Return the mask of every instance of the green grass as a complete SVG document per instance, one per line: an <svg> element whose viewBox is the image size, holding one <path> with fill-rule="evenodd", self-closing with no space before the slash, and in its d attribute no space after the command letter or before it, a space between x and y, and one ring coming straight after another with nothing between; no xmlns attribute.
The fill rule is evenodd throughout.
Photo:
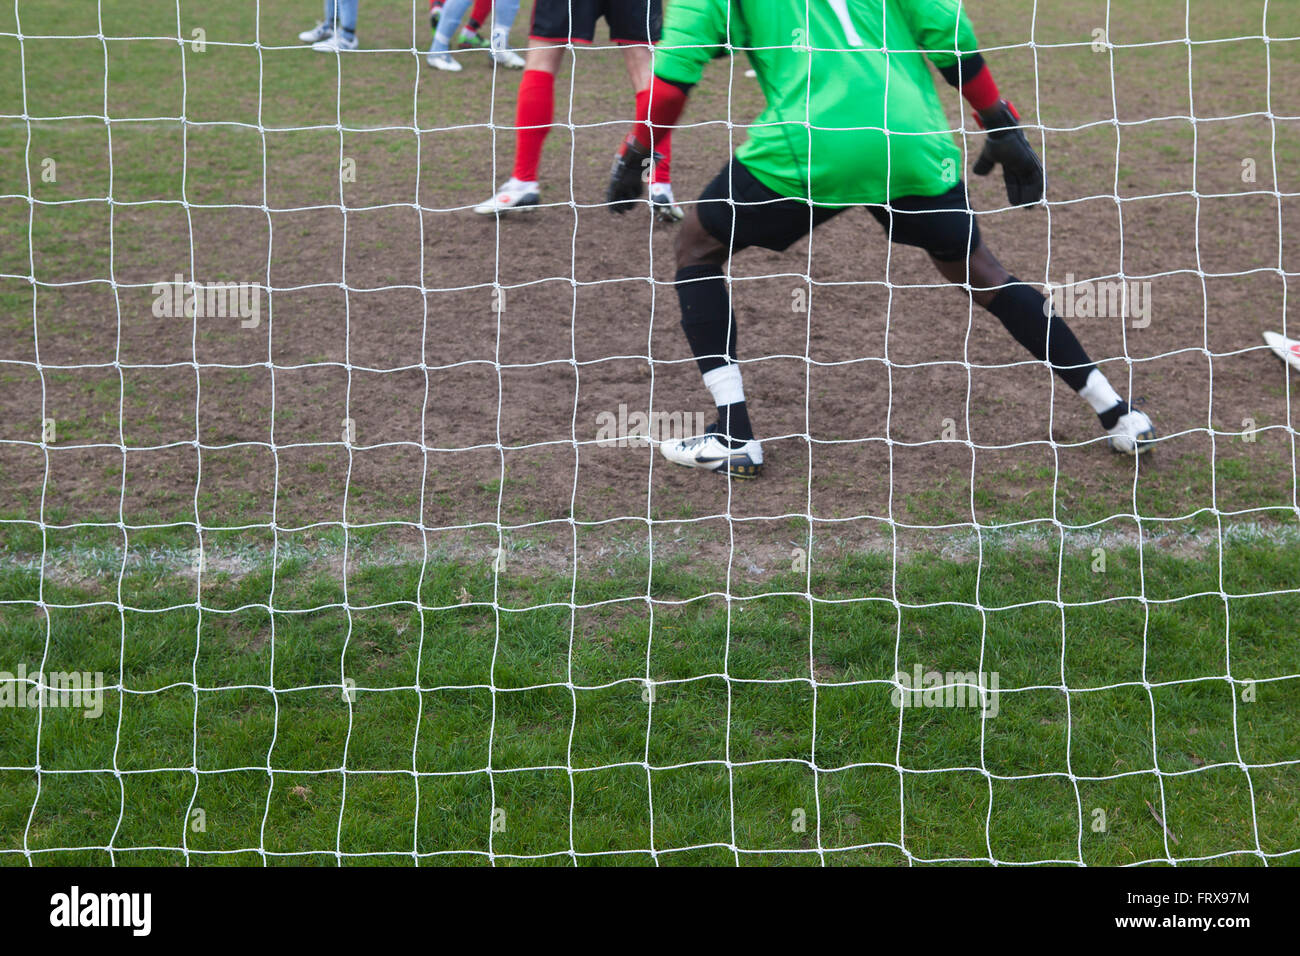
<svg viewBox="0 0 1300 956"><path fill-rule="evenodd" d="M109 686L99 719L60 709L23 708L0 708L0 848L4 862L167 862L312 862L600 862L669 863L897 863L957 859L1120 864L1186 858L1246 863L1294 861L1300 833L1295 745L1300 681L1287 641L1300 597L1288 589L1300 574L1300 550L1228 533L1221 553L1180 556L1160 547L1111 547L1102 573L1091 548L985 547L982 560L814 552L811 575L776 570L726 596L704 589L696 559L625 557L584 573L491 569L491 561L435 554L428 563L351 550L345 592L337 540L288 549L275 567L252 551L212 550L201 581L177 569L186 552L161 548L131 555L119 585L120 548L57 549L33 568L0 572L0 618L10 668L102 671ZM919 664L924 670L996 672L999 709L894 707L891 676ZM1169 842L1146 803L1168 823Z"/></svg>

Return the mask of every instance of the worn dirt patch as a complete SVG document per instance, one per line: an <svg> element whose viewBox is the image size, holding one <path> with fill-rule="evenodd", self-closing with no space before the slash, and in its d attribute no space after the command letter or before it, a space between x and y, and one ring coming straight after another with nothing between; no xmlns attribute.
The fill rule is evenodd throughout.
<svg viewBox="0 0 1300 956"><path fill-rule="evenodd" d="M312 151L283 132L268 146L267 209L224 205L204 153L214 129L189 144L188 162L210 208L119 207L114 214L114 280L39 291L33 316L9 317L0 395L0 512L37 521L310 528L333 523L417 522L438 530L501 525L564 533L570 523L805 516L921 524L1056 517L1085 523L1135 510L1160 517L1290 506L1294 496L1294 383L1258 339L1262 328L1280 328L1300 230L1294 183L1264 163L1254 184L1232 178L1240 158L1210 151L1235 134L1252 147L1300 142L1296 125L1250 118L1199 123L1194 147L1188 122L1097 128L1090 113L1111 101L1081 98L1073 114L1065 81L1042 92L1051 210L991 212L980 221L989 244L1014 273L1030 281L1127 275L1151 281L1152 322L1138 329L1116 317L1073 322L1091 355L1152 414L1166 440L1140 471L1104 451L1093 415L1020 350L995 320L939 280L921 252L888 246L876 223L858 210L839 217L782 255L751 249L734 260L740 349L754 421L767 441L764 479L745 486L668 466L648 448L596 446L599 416L621 408L693 415L711 410L677 323L671 228L652 224L644 210L618 219L599 207L610 152L631 109L616 52L584 52L572 102L562 81L556 115L586 124L552 133L542 170L548 209L500 224L469 212L509 162L510 135L482 124L513 115L513 76L490 91L482 75L447 94L446 78L421 74L416 110L425 133L349 134L360 172L343 196L317 186L333 167L338 140L328 132ZM728 155L727 88L734 116L753 116L759 96L739 68L728 85L724 66L695 100L674 152L674 177L680 199L695 197ZM269 284L260 324L154 317L150 284L191 270L197 275ZM36 253L37 275L46 282L102 278L101 262ZM1155 93L1146 110L1121 94L1126 123L1178 111ZM978 210L1002 206L1000 184L976 179L971 190ZM1300 74L1273 71L1273 103L1300 92ZM1033 67L1009 57L1008 84L1029 85ZM59 422L58 442L40 447L41 419ZM1241 112L1219 87L1212 116ZM410 63L394 56L392 82L411 83ZM1095 66L1079 61L1073 83L1096 82ZM791 311L798 290L810 291L808 313ZM240 183L225 201L254 202ZM1238 433L1264 428L1249 444Z"/></svg>

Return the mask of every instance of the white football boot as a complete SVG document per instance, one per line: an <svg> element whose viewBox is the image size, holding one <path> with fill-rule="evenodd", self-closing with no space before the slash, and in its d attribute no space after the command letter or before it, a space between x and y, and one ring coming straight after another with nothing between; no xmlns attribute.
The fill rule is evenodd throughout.
<svg viewBox="0 0 1300 956"><path fill-rule="evenodd" d="M333 35L333 31L329 24L324 21L320 21L312 28L302 32L298 35L298 39L304 43L313 44L327 39Z"/></svg>
<svg viewBox="0 0 1300 956"><path fill-rule="evenodd" d="M1300 371L1300 340L1292 339L1272 331L1263 331L1263 337L1276 356Z"/></svg>
<svg viewBox="0 0 1300 956"><path fill-rule="evenodd" d="M670 461L683 466L725 473L736 479L754 479L761 474L763 462L761 443L756 440L751 440L736 448L731 447L717 432L717 424L713 423L703 435L674 441L665 441L660 444L661 454Z"/></svg>
<svg viewBox="0 0 1300 956"><path fill-rule="evenodd" d="M650 199L657 220L666 223L675 223L684 220L684 212L681 206L675 203L671 183L652 183L650 187Z"/></svg>
<svg viewBox="0 0 1300 956"><path fill-rule="evenodd" d="M334 35L334 29L329 24L322 20L310 30L304 30L298 35L298 39L305 43L319 43L323 40L327 40Z"/></svg>
<svg viewBox="0 0 1300 956"><path fill-rule="evenodd" d="M460 72L463 68L462 64L447 51L431 51L426 55L426 61L429 66L436 69L449 72Z"/></svg>
<svg viewBox="0 0 1300 956"><path fill-rule="evenodd" d="M1113 427L1107 429L1107 441L1112 450L1121 454L1139 456L1148 452L1153 448L1157 436L1152 422L1144 412L1132 408L1123 402L1125 410Z"/></svg>
<svg viewBox="0 0 1300 956"><path fill-rule="evenodd" d="M508 69L523 69L525 65L525 60L508 47L508 31L502 28L497 28L492 31L490 46L492 58L496 64Z"/></svg>
<svg viewBox="0 0 1300 956"><path fill-rule="evenodd" d="M537 208L540 196L540 191L538 182L523 182L512 177L501 186L496 195L476 206L474 212L483 215L489 215L515 211L527 211Z"/></svg>
<svg viewBox="0 0 1300 956"><path fill-rule="evenodd" d="M319 52L338 52L353 51L358 49L359 44L356 36L348 37L342 33L332 34L326 38L312 44L312 49Z"/></svg>

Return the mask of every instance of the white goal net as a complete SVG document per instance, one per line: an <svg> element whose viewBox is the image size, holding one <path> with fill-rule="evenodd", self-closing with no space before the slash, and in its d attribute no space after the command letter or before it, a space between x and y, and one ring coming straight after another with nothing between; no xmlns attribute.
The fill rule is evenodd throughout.
<svg viewBox="0 0 1300 956"><path fill-rule="evenodd" d="M679 324L674 239L686 224L657 221L648 202L615 217L604 202L611 158L636 117L626 49L606 35L563 47L534 213L474 214L512 172L521 74L492 58L491 23L454 33L450 68L432 68L428 3L359 4L355 49L316 50L297 36L321 16L316 3L16 2L0 15L0 859L14 864L549 863L566 864L1287 863L1300 851L1300 703L1297 457L1290 368L1260 335L1288 348L1300 217L1300 8L1272 2L997 0L967 5L983 53L1046 169L1045 202L1010 208L1000 177L970 174L985 139L956 90L933 75L984 240L1014 276L1045 293L1120 394L1152 417L1160 439L1142 460L1110 454L1095 414L917 249L894 244L861 209L838 216L782 253L746 248L726 265L750 410L767 460L753 483L675 467L658 446L701 432L716 415ZM705 70L657 176L685 211L755 128L766 92L735 43ZM822 65L852 53L811 32L789 41ZM508 35L514 53L528 46L530 1ZM883 0L830 2L849 23Z"/></svg>

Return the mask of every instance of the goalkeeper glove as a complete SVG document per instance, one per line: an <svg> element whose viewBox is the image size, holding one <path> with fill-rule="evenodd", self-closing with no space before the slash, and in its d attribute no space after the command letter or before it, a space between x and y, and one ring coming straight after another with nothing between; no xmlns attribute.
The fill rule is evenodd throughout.
<svg viewBox="0 0 1300 956"><path fill-rule="evenodd" d="M632 208L634 201L641 197L644 184L649 181L652 166L662 158L658 153L652 153L633 136L628 135L623 149L615 156L605 197L612 213L621 214Z"/></svg>
<svg viewBox="0 0 1300 956"><path fill-rule="evenodd" d="M1009 102L1002 98L995 106L975 114L976 121L988 134L985 144L973 167L973 172L981 176L991 172L995 164L1001 164L1009 201L1013 205L1018 206L1037 203L1043 198L1044 179L1042 166L1019 125L1019 115Z"/></svg>

